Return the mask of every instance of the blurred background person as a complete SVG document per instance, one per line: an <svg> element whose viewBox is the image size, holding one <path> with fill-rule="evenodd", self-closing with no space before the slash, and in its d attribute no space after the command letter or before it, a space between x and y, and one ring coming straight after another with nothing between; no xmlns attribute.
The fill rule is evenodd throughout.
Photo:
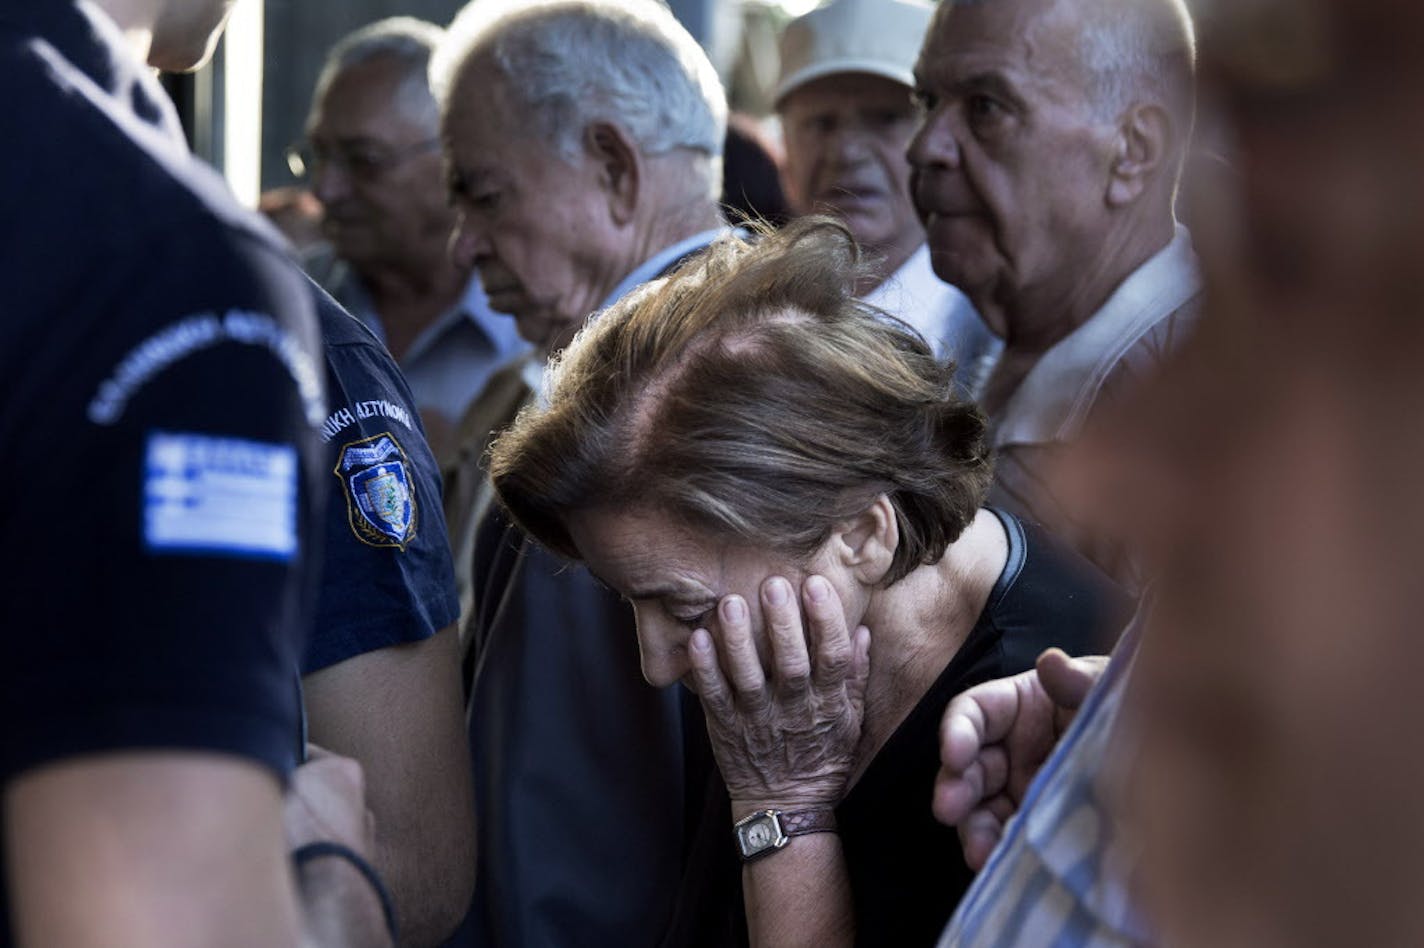
<svg viewBox="0 0 1424 948"><path fill-rule="evenodd" d="M1326 1L1318 3L1211 4L1204 8L1203 73L1232 133L1240 179L1228 205L1240 227L1202 249L1210 296L1202 346L1165 402L1179 406L1168 435L1180 445L1168 574L1156 619L1143 643L1129 709L1142 717L1140 760L1134 774L1135 822L1145 833L1142 878L1149 908L1169 943L1224 948L1419 944L1424 941L1424 909L1420 902L1424 766L1411 741L1424 710L1420 686L1424 509L1417 486L1424 471L1424 437L1418 421L1424 336L1417 282L1424 253L1424 132L1416 118L1424 107L1424 15L1411 3Z"/></svg>
<svg viewBox="0 0 1424 948"><path fill-rule="evenodd" d="M912 70L934 7L919 0L836 0L790 22L781 38L781 76L775 90L775 107L781 123L785 150L783 181L792 208L796 214L827 213L842 218L875 265L856 289L863 299L908 323L929 341L939 357L956 362L960 392L976 398L992 368L1000 345L963 293L934 274L924 232L911 199L906 151L920 118L909 95L915 83Z"/></svg>
<svg viewBox="0 0 1424 948"><path fill-rule="evenodd" d="M558 352L593 313L678 265L726 230L719 207L726 106L719 81L705 53L662 5L648 0L536 3L475 0L458 15L435 62L451 202L457 215L452 250L459 266L478 270L494 306L511 314L536 352L497 374L462 425L462 464L474 533L474 603L465 638L480 841L473 925L480 943L497 945L642 944L655 943L672 909L682 855L683 800L683 714L678 694L648 689L638 676L632 613L614 592L532 544L500 516L477 516L488 497L482 457L490 437L539 396L546 359Z"/></svg>
<svg viewBox="0 0 1424 948"><path fill-rule="evenodd" d="M288 240L300 257L317 249L323 242L321 225L322 217L321 204L306 187L285 186L264 191L259 200L258 209Z"/></svg>
<svg viewBox="0 0 1424 948"><path fill-rule="evenodd" d="M915 204L926 227L935 272L964 291L1005 346L983 393L997 459L992 502L1042 523L1129 587L1137 584L1135 569L1114 523L1086 511L1093 506L1061 472L1061 458L1103 407L1128 399L1188 334L1198 308L1200 284L1189 234L1173 218L1176 188L1194 121L1194 40L1191 20L1181 0L1001 0L988 4L946 1L937 8L915 69L916 93L925 113L910 148Z"/></svg>
<svg viewBox="0 0 1424 948"><path fill-rule="evenodd" d="M322 228L331 248L308 257L307 266L314 278L385 343L410 385L437 462L452 448L454 429L495 368L529 348L518 337L513 321L491 310L476 273L454 266L447 249L455 215L448 207L441 164L437 106L429 88L428 67L431 53L444 35L439 26L406 17L395 17L371 24L342 39L330 50L315 90L303 142L292 154L294 166L302 171L323 208Z"/></svg>

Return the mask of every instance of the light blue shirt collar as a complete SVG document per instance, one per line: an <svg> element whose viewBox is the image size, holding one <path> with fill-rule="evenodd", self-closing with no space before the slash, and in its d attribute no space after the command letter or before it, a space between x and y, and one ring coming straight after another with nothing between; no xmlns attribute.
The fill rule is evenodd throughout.
<svg viewBox="0 0 1424 948"><path fill-rule="evenodd" d="M529 346L518 334L514 318L491 310L478 274L473 273L460 300L420 333L412 343L401 361L403 368L411 365L456 327L465 322L470 323L487 342L495 359L501 362L528 350ZM329 268L330 276L323 277L318 267L314 276L343 307L365 325L385 345L386 339L384 328L365 287L354 269L338 258L332 258Z"/></svg>
<svg viewBox="0 0 1424 948"><path fill-rule="evenodd" d="M598 314L612 305L635 288L659 276L666 269L679 259L705 247L717 239L728 235L745 233L739 229L725 226L705 230L666 247L651 257L624 277L604 300L599 310L589 317L590 321L597 318ZM521 368L521 375L526 384L538 397L540 404L547 405L545 386L547 361L538 359L528 359Z"/></svg>
<svg viewBox="0 0 1424 948"><path fill-rule="evenodd" d="M464 294L458 303L425 329L410 346L404 361L410 363L419 358L421 354L434 345L453 327L464 321L473 324L488 341L499 361L525 350L529 346L519 337L514 319L491 309L479 277L476 272L470 278Z"/></svg>
<svg viewBox="0 0 1424 948"><path fill-rule="evenodd" d="M657 277L668 267L680 258L704 247L719 238L736 232L732 227L723 226L703 231L667 247L657 253L627 275L604 300L599 309L606 309L636 287Z"/></svg>

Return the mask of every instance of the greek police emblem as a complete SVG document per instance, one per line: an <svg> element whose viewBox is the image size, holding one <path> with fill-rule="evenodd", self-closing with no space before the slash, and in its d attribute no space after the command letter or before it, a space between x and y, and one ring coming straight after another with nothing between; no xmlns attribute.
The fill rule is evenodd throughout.
<svg viewBox="0 0 1424 948"><path fill-rule="evenodd" d="M341 481L346 497L350 524L358 539L372 546L405 548L416 532L418 510L408 459L396 438L387 432L344 445L339 453L334 473Z"/></svg>

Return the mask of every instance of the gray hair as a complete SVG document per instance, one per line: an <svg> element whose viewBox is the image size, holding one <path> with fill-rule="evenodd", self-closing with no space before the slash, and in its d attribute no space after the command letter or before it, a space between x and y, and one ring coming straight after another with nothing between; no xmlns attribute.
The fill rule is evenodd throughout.
<svg viewBox="0 0 1424 948"><path fill-rule="evenodd" d="M707 55L664 5L653 0L472 0L457 14L431 64L431 84L444 112L460 69L477 52L487 52L506 81L505 91L532 123L537 134L567 160L577 156L583 132L592 121L617 122L646 154L655 155L683 148L705 155L713 193L720 191L720 164L728 110L722 85Z"/></svg>
<svg viewBox="0 0 1424 948"><path fill-rule="evenodd" d="M429 84L429 67L431 59L444 40L445 31L434 23L407 16L396 16L376 21L343 37L328 51L318 78L313 100L318 102L339 74L352 67L379 59L389 59L401 65L405 73L401 101L411 112L413 117L437 121L438 114Z"/></svg>
<svg viewBox="0 0 1424 948"><path fill-rule="evenodd" d="M1093 105L1100 115L1113 118L1143 94L1155 99L1189 122L1192 110L1196 51L1193 23L1183 0L1140 0L1125 2L1091 2L1092 11L1079 40L1090 76Z"/></svg>

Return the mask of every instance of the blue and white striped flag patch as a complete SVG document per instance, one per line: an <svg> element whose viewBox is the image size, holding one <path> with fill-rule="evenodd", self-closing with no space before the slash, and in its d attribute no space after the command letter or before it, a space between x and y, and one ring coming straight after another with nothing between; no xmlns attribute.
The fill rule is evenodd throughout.
<svg viewBox="0 0 1424 948"><path fill-rule="evenodd" d="M204 554L290 560L297 551L298 459L294 446L188 433L153 432L149 435L145 459L143 536L146 547L153 552Z"/></svg>

